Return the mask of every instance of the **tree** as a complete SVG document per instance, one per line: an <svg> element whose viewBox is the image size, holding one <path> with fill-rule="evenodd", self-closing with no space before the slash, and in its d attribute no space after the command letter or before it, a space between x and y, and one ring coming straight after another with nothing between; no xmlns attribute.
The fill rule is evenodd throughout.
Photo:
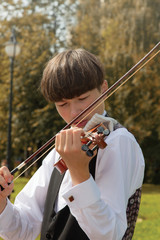
<svg viewBox="0 0 160 240"><path fill-rule="evenodd" d="M13 107L12 138L13 142L12 146L14 151L12 155L14 159L22 159L27 151L28 147L32 147L33 151L51 137L64 123L57 117L56 109L45 101L42 96L39 89L39 85L43 70L47 61L60 49L65 47L64 34L61 34L64 29L64 24L62 24L62 18L66 17L65 8L65 1L59 0L51 3L46 1L31 1L30 5L24 3L24 1L10 1L2 2L3 12L4 13L1 17L1 26L0 47L2 51L0 58L2 63L0 80L2 96L0 105L1 127L0 135L1 137L0 143L2 152L0 158L4 158L6 154L5 150L7 141L6 137L7 127L8 96L9 82L10 77L8 72L9 68L9 61L4 52L4 43L8 41L11 27L14 26L17 34L17 39L21 45L21 54L16 58L14 70L14 92ZM58 36L62 35L62 39Z"/></svg>
<svg viewBox="0 0 160 240"><path fill-rule="evenodd" d="M149 0L145 2L129 0L116 1L104 0L95 2L91 0L82 1L78 0L79 5L77 9L76 20L71 32L70 45L73 46L81 46L90 51L97 54L103 62L107 79L110 86L125 73L149 51L159 40L160 32L159 34L160 4L159 0L153 1ZM150 162L150 158L152 151L152 147L149 151L145 143L153 140L157 147L159 143L160 130L158 124L160 120L159 101L160 101L159 92L160 86L159 75L160 71L157 57L140 71L124 86L120 90L107 100L106 105L109 113L127 127L136 137L141 144L142 145L147 164ZM160 167L159 155L158 151L154 156L154 162L156 162Z"/></svg>

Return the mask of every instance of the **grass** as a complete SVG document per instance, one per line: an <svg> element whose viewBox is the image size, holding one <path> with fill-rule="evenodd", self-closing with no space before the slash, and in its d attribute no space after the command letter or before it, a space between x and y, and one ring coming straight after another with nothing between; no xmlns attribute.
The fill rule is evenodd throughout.
<svg viewBox="0 0 160 240"><path fill-rule="evenodd" d="M160 238L160 185L154 185L144 184L142 190L142 198L141 202L139 215L134 235L133 240L159 240Z"/></svg>
<svg viewBox="0 0 160 240"><path fill-rule="evenodd" d="M135 230L134 236L132 240L159 240L160 238L160 185L158 185L144 184L142 190L142 196L139 215ZM11 196L11 201L13 202L15 198L15 197L18 193L28 181L26 178L19 178L15 183L14 191ZM40 238L39 237L35 240L39 240Z"/></svg>

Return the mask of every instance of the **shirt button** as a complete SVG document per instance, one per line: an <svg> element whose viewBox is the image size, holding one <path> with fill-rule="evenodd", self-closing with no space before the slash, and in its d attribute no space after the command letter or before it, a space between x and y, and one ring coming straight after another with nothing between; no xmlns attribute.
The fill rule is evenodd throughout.
<svg viewBox="0 0 160 240"><path fill-rule="evenodd" d="M68 198L70 202L74 201L74 197L72 196L71 196Z"/></svg>

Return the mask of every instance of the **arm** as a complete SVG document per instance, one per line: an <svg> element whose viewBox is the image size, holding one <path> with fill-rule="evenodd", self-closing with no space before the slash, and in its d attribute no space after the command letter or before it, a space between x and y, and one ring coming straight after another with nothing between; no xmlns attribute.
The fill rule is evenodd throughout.
<svg viewBox="0 0 160 240"><path fill-rule="evenodd" d="M127 226L126 217L126 208L129 197L134 193L136 189L140 187L142 184L144 169L144 160L140 149L133 136L128 133L126 129L121 129L114 132L108 137L106 141L108 145L105 150L99 150L97 161L95 182L91 177L85 181L70 188L63 196L69 206L72 213L76 218L82 228L91 240L98 239L110 239L121 239L125 232ZM70 201L70 196L73 196L74 200Z"/></svg>
<svg viewBox="0 0 160 240"><path fill-rule="evenodd" d="M7 204L7 198L11 193L13 189L13 182L12 184L13 177L9 171L7 167L4 167L0 168L0 185L5 189L1 190L1 187L0 188L0 214L2 213L5 208ZM11 184L8 185L8 183L11 183Z"/></svg>
<svg viewBox="0 0 160 240"><path fill-rule="evenodd" d="M7 240L11 239L13 240L22 239L26 239L30 240L36 238L40 232L43 215L43 211L48 185L52 171L53 167L54 151L52 151L44 161L42 165L30 180L21 192L16 196L15 205L11 204L8 199L6 207L0 216L0 236Z"/></svg>

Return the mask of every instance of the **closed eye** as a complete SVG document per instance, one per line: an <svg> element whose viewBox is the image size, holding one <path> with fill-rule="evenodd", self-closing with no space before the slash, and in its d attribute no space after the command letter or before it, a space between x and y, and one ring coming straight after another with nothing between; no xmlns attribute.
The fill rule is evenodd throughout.
<svg viewBox="0 0 160 240"><path fill-rule="evenodd" d="M58 104L58 107L62 107L68 104L66 103L62 103L64 104Z"/></svg>
<svg viewBox="0 0 160 240"><path fill-rule="evenodd" d="M82 101L88 98L90 96L88 95L89 96L82 97L77 100Z"/></svg>

